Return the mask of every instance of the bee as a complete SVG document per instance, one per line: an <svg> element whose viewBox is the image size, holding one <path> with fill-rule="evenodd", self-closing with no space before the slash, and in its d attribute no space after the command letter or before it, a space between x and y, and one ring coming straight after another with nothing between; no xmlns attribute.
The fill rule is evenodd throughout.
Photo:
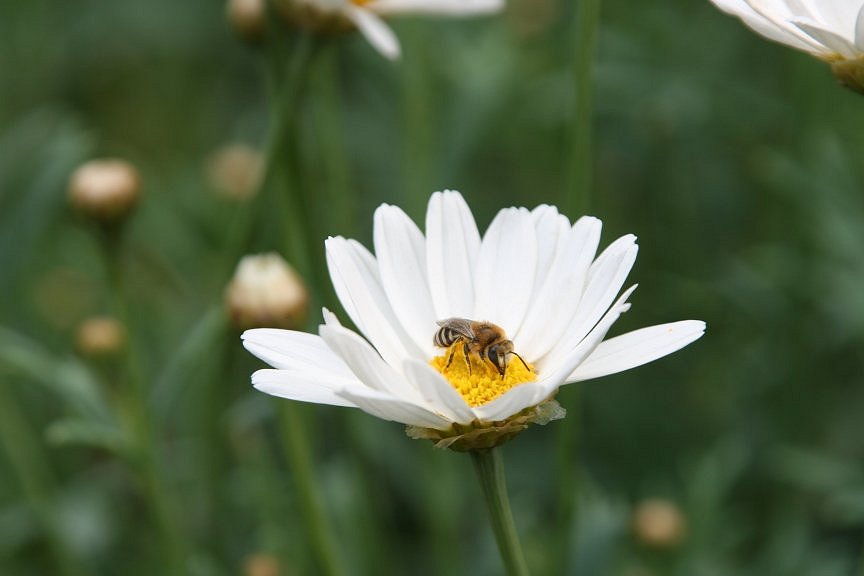
<svg viewBox="0 0 864 576"><path fill-rule="evenodd" d="M440 327L434 336L433 341L436 347L447 348L459 342L463 343L463 351L469 374L471 374L470 353L476 354L481 360L486 359L496 368L503 381L510 355L516 356L528 370L530 370L522 357L513 350L514 346L511 340L507 339L505 332L502 328L490 322L482 322L461 318L450 318L436 322ZM455 350L451 352L444 370L450 367Z"/></svg>

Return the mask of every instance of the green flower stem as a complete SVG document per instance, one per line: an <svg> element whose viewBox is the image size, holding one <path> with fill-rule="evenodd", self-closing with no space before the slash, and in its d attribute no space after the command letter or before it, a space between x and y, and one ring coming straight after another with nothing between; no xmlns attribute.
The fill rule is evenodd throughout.
<svg viewBox="0 0 864 576"><path fill-rule="evenodd" d="M286 454L293 473L295 487L306 527L322 573L328 576L338 576L346 573L337 556L332 537L333 532L327 521L312 469L312 459L309 449L310 445L303 419L303 407L291 402L282 401L278 405L279 422Z"/></svg>
<svg viewBox="0 0 864 576"><path fill-rule="evenodd" d="M574 219L590 211L593 182L593 152L592 135L593 117L594 65L596 42L600 13L600 0L578 0L574 10L575 22L575 54L573 60L574 100L570 140L569 176L563 204L564 212ZM559 429L556 478L557 478L556 505L558 520L555 532L558 538L552 558L552 573L566 573L567 551L575 520L578 497L576 465L579 443L578 434L581 423L581 391L577 386L567 390L565 404L569 414L563 421Z"/></svg>
<svg viewBox="0 0 864 576"><path fill-rule="evenodd" d="M529 573L512 516L507 491L502 458L499 447L486 450L472 451L471 454L473 463L482 487L496 539L508 576L527 576Z"/></svg>
<svg viewBox="0 0 864 576"><path fill-rule="evenodd" d="M578 384L568 387L559 394L559 398L563 404L567 406L567 417L562 420L558 429L558 440L556 444L556 468L555 472L556 482L556 522L554 533L557 540L550 555L552 566L550 573L561 574L567 573L567 561L577 513L578 492L579 488L578 483L577 465L579 450L579 435L581 423L581 389Z"/></svg>
<svg viewBox="0 0 864 576"><path fill-rule="evenodd" d="M274 127L269 140L265 175L262 186L266 189L271 187L272 200L283 207L283 221L279 223L284 231L285 255L309 284L314 298L321 293L315 274L311 246L317 245L310 222L310 208L297 183L299 156L296 146L299 135L297 117L306 83L308 66L319 44L316 39L302 32L292 45L281 39L285 30L276 29L270 37L271 81L274 103ZM338 576L344 573L336 552L331 530L323 509L321 496L314 478L308 430L301 422L302 408L289 402L279 402L279 419L286 459L290 464L307 533L320 568L328 576ZM277 28L278 24L271 18L271 25Z"/></svg>
<svg viewBox="0 0 864 576"><path fill-rule="evenodd" d="M578 0L574 9L575 23L575 52L573 60L574 99L570 139L570 152L568 167L568 184L562 204L565 213L574 218L589 210L593 176L592 165L593 159L592 148L593 104L593 78L596 41L600 11L600 0Z"/></svg>
<svg viewBox="0 0 864 576"><path fill-rule="evenodd" d="M16 398L9 388L12 378L4 378L0 385L0 444L8 457L8 461L22 488L24 496L46 535L49 547L55 561L57 573L63 576L83 576L91 573L69 550L58 529L52 506L57 490L56 482L42 445L26 420Z"/></svg>
<svg viewBox="0 0 864 576"><path fill-rule="evenodd" d="M182 529L177 506L167 488L161 472L169 468L162 464L158 436L155 432L151 414L147 382L138 355L135 326L131 317L126 284L122 268L123 257L125 253L121 229L104 230L101 238L113 291L115 316L126 327L125 368L123 375L125 388L121 389L118 395L121 409L126 417L133 445L129 455L132 464L138 472L153 510L156 523L161 533L165 555L165 574L186 574L185 561L189 549L186 535Z"/></svg>
<svg viewBox="0 0 864 576"><path fill-rule="evenodd" d="M315 82L315 98L316 102L315 125L320 139L322 164L320 170L325 176L323 191L327 202L326 223L347 236L351 236L355 220L355 200L351 190L351 177L350 164L346 156L343 117L342 86L340 80L340 63L338 47L334 44L324 48L318 58Z"/></svg>
<svg viewBox="0 0 864 576"><path fill-rule="evenodd" d="M400 204L410 216L422 215L428 196L432 193L433 183L433 167L432 162L437 156L434 147L434 129L431 118L435 103L430 96L434 91L434 87L430 85L430 74L427 48L428 36L422 22L405 22L400 36L403 46L404 62L401 66L402 88L403 101L402 106L402 138L404 154L405 197L401 199Z"/></svg>

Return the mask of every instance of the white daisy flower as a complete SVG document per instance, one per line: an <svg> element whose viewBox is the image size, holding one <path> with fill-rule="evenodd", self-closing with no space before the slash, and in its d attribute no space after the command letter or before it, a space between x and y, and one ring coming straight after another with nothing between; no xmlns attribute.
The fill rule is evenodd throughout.
<svg viewBox="0 0 864 576"><path fill-rule="evenodd" d="M273 367L253 373L252 384L263 392L294 400L359 408L369 414L408 425L410 436L434 439L439 445L464 450L492 447L534 423L545 423L564 414L553 398L562 385L628 370L671 353L698 339L706 329L703 321L688 320L644 328L603 341L607 331L628 307L635 285L618 295L635 260L638 249L633 235L622 236L596 257L602 222L586 216L572 224L552 206L501 209L482 238L469 208L458 192L433 193L428 206L425 235L400 208L384 204L375 211L374 255L357 241L333 236L325 242L329 272L339 300L361 335L341 325L335 315L325 309L318 335L278 329L255 329L243 333L244 347ZM474 321L494 323L503 334L484 343L485 333ZM513 352L492 346L510 338ZM475 340L461 328L473 325Z"/></svg>
<svg viewBox="0 0 864 576"><path fill-rule="evenodd" d="M389 26L383 20L382 16L419 15L462 17L489 14L501 11L504 6L504 0L277 0L277 5L288 15L289 19L302 26L316 30L330 31L352 26L358 29L376 50L389 59L397 59L400 55L400 46L397 38Z"/></svg>
<svg viewBox="0 0 864 576"><path fill-rule="evenodd" d="M720 9L738 17L748 26L760 34L770 39L809 53L832 64L832 70L841 82L860 92L864 83L864 73L861 69L864 55L864 0L710 0Z"/></svg>

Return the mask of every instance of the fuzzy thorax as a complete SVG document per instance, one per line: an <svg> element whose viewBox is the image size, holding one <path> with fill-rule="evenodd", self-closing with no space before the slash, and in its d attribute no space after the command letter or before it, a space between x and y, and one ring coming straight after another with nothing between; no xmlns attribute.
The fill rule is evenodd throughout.
<svg viewBox="0 0 864 576"><path fill-rule="evenodd" d="M476 354L469 353L467 363L462 342L456 342L442 354L432 359L431 365L447 379L471 407L477 407L495 399L519 384L536 380L536 373L532 365L525 366L515 355L511 355L503 378L492 363ZM447 365L452 353L452 361Z"/></svg>

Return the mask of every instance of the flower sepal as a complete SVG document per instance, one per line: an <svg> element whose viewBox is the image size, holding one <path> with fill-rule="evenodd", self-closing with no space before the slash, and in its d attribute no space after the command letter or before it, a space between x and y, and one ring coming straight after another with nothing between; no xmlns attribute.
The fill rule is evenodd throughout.
<svg viewBox="0 0 864 576"><path fill-rule="evenodd" d="M831 63L831 68L832 72L840 84L860 94L864 95L864 56L858 58L837 60Z"/></svg>
<svg viewBox="0 0 864 576"><path fill-rule="evenodd" d="M490 449L511 439L526 429L532 424L544 425L548 423L565 417L567 411L555 400L550 398L534 406L524 409L504 420L491 422L476 421L466 425L454 423L451 427L445 430L440 430L408 425L405 432L411 439L427 439L433 441L436 447L449 449L460 452L465 452Z"/></svg>

